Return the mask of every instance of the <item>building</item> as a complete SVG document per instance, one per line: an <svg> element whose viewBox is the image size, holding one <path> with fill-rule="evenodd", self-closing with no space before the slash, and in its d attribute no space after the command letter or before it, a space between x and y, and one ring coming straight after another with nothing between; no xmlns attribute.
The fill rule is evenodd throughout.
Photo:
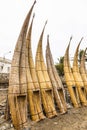
<svg viewBox="0 0 87 130"><path fill-rule="evenodd" d="M9 76L11 65L11 60L4 58L0 57L0 88L6 88L8 86L9 82Z"/></svg>
<svg viewBox="0 0 87 130"><path fill-rule="evenodd" d="M8 73L6 74L10 73L11 64L11 60L4 58L0 57L0 72L1 74L4 73Z"/></svg>

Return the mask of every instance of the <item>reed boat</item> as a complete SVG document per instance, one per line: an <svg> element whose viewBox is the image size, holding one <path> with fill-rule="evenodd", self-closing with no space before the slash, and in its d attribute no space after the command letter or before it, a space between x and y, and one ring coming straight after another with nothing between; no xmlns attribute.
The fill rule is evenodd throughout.
<svg viewBox="0 0 87 130"><path fill-rule="evenodd" d="M79 43L76 49L76 51L74 55L73 68L73 74L75 81L78 91L81 104L85 106L87 106L87 103L85 90L83 81L79 70L78 59L78 53L80 44L83 38L82 38Z"/></svg>
<svg viewBox="0 0 87 130"><path fill-rule="evenodd" d="M54 65L54 63L52 55L50 48L49 41L49 36L47 36L47 40L46 55L46 60L48 73L52 84L54 95L55 101L57 105L57 106L62 114L66 113L67 111L67 107L66 103L64 90L61 79L60 78Z"/></svg>
<svg viewBox="0 0 87 130"><path fill-rule="evenodd" d="M43 55L42 48L42 44L43 36L46 24L45 22L45 25L40 36L40 37L37 48L35 60L35 66L38 79L40 86L41 95L42 99L43 108L47 118L51 118L57 115L57 114L54 103L53 94L52 86L47 70L44 60Z"/></svg>
<svg viewBox="0 0 87 130"><path fill-rule="evenodd" d="M34 15L33 16L30 26L27 36L26 41L26 47L27 45L26 50L27 48L26 53L26 60L27 64L26 68L27 70L27 74L28 90L28 95L29 107L31 115L31 119L34 121L40 121L40 120L45 118L44 114L43 114L41 99L40 88L38 80L36 73L35 67L34 64L32 52L31 45L31 36L33 23Z"/></svg>
<svg viewBox="0 0 87 130"><path fill-rule="evenodd" d="M18 38L15 48L12 60L11 69L9 80L8 97L8 98L10 109L11 116L13 124L16 130L22 130L27 129L27 89L26 72L25 56L26 48L26 36L28 25L31 15L33 9L36 2L37 1L35 1L32 6L25 20Z"/></svg>
<svg viewBox="0 0 87 130"><path fill-rule="evenodd" d="M70 43L72 39L72 37L70 37L70 40L67 48L65 52L64 59L64 74L67 87L70 95L73 106L77 108L81 105L80 104L78 92L75 82L71 68L70 64L69 60L70 62L69 57L69 53Z"/></svg>
<svg viewBox="0 0 87 130"><path fill-rule="evenodd" d="M80 65L80 72L84 85L86 92L86 96L87 94L87 73L85 63L85 56L87 49L87 48L86 48L82 55Z"/></svg>

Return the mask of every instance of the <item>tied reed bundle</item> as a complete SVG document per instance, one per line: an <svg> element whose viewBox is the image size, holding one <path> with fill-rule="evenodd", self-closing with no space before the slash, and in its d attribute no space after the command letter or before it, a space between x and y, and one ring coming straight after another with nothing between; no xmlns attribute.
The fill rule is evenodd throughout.
<svg viewBox="0 0 87 130"><path fill-rule="evenodd" d="M38 81L35 68L34 65L33 57L31 47L31 35L33 22L34 16L33 16L29 30L27 35L26 42L26 47L27 45L26 50L27 48L26 53L28 54L26 54L27 70L28 87L28 94L29 106L32 120L34 121L38 121L45 118L44 114L43 113L41 103L42 105L41 100L40 87Z"/></svg>
<svg viewBox="0 0 87 130"><path fill-rule="evenodd" d="M78 92L75 82L72 72L69 60L69 51L70 43L72 38L71 36L69 43L69 44L66 50L64 57L64 74L66 83L70 94L71 100L74 106L74 107L78 108L80 104Z"/></svg>
<svg viewBox="0 0 87 130"><path fill-rule="evenodd" d="M86 94L85 93L84 84L81 76L79 71L78 62L78 53L80 44L83 38L82 38L77 47L76 51L74 55L73 68L73 74L75 81L78 91L81 102L82 105L87 106Z"/></svg>
<svg viewBox="0 0 87 130"><path fill-rule="evenodd" d="M9 80L8 97L9 105L10 107L10 111L12 119L13 124L16 129L17 130L21 130L26 127L28 126L26 126L27 120L27 88L26 75L25 58L26 42L25 42L28 25L32 11L34 6L36 2L35 1L31 8L25 20L23 25L17 42L16 45L14 52L14 54L12 60L11 71Z"/></svg>
<svg viewBox="0 0 87 130"><path fill-rule="evenodd" d="M38 44L36 55L36 62L35 60L36 66L36 71L38 78L39 83L40 85L41 93L42 101L44 109L45 112L47 117L50 118L51 118L57 115L54 104L53 96L53 92L52 87L48 73L45 65L43 56L42 47L42 41L44 32L45 26L44 27L41 34Z"/></svg>
<svg viewBox="0 0 87 130"><path fill-rule="evenodd" d="M47 69L48 69L49 77L50 77L53 89L55 101L62 114L66 113L67 109L65 98L64 93L64 89L59 77L53 62L53 60L50 48L49 43L49 35L47 38L47 42L46 55Z"/></svg>

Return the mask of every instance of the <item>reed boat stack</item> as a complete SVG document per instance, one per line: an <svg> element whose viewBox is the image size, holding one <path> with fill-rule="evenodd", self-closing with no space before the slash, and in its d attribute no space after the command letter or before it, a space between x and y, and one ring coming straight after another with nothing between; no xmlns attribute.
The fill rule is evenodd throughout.
<svg viewBox="0 0 87 130"><path fill-rule="evenodd" d="M46 56L47 68L49 75L52 85L54 94L55 101L57 105L57 106L62 114L66 113L67 111L67 107L65 97L64 89L60 78L54 65L54 63L50 48L49 43L49 36L47 37L47 41Z"/></svg>
<svg viewBox="0 0 87 130"><path fill-rule="evenodd" d="M73 106L77 108L79 107L79 97L77 89L73 75L70 64L69 53L70 43L72 39L72 37L71 37L67 48L64 56L64 73L66 84L68 88L68 89L71 99Z"/></svg>
<svg viewBox="0 0 87 130"><path fill-rule="evenodd" d="M83 38L82 37L76 49L76 51L74 55L73 68L72 67L73 71L73 75L75 80L76 86L78 90L80 101L81 105L86 106L87 106L87 102L85 88L84 83L81 76L78 63L78 55L79 47Z"/></svg>
<svg viewBox="0 0 87 130"><path fill-rule="evenodd" d="M63 114L68 111L67 106L64 87L55 67L50 47L49 40L49 34L47 37L46 58L46 63L45 63L43 54L43 50L42 46L44 33L46 24L47 24L47 20L42 30L40 37L38 41L36 53L35 58L35 62L34 64L32 49L32 39L31 39L33 24L34 18L34 14L33 16L30 24L30 20L34 6L36 2L35 0L29 11L25 19L21 30L15 47L11 65L11 69L9 78L8 99L9 107L13 125L16 130L28 130L28 121L29 123L28 117L30 116L31 120L36 122L46 118L52 118L58 115L58 111L59 109L61 114ZM70 94L72 105L77 108L81 106L81 105L86 106L87 106L87 71L85 67L85 56L87 48L86 49L83 54L81 58L80 67L78 64L78 53L80 44L82 40L79 43L76 50L74 57L73 65L72 69L71 69L69 57L69 50L70 44L72 37L71 37L67 48L64 57L64 75L67 87ZM55 108L57 104L58 109ZM28 29L28 25L29 23L29 27Z"/></svg>
<svg viewBox="0 0 87 130"><path fill-rule="evenodd" d="M46 24L45 22L45 25L40 36L40 37L37 48L35 62L36 71L38 79L40 86L42 100L44 111L46 115L46 117L51 118L57 115L57 114L54 104L53 93L52 86L47 70L44 60L43 55L42 48L42 44L43 36Z"/></svg>
<svg viewBox="0 0 87 130"><path fill-rule="evenodd" d="M32 52L31 45L31 38L32 30L34 15L33 16L32 21L27 35L26 42L26 47L27 45L26 50L27 48L26 53L27 53L26 56L27 68L26 66L27 71L28 87L28 95L29 107L31 115L31 119L34 121L38 121L45 118L44 114L43 113L42 107L41 103L42 105L41 99L40 88L38 80L36 73L35 67L34 64Z"/></svg>

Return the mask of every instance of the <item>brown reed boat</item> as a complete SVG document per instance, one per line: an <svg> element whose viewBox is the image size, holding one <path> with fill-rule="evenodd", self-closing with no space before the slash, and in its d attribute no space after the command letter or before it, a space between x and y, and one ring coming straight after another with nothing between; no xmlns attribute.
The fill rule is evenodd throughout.
<svg viewBox="0 0 87 130"><path fill-rule="evenodd" d="M45 118L44 113L43 115L42 104L41 99L40 88L38 80L36 73L35 67L34 64L32 52L31 45L31 39L32 29L34 16L33 16L30 26L27 36L26 41L26 46L27 46L26 50L27 48L26 52L26 56L27 68L26 66L27 71L27 75L28 89L28 98L29 106L31 117L32 120L35 121L40 121L40 120Z"/></svg>
<svg viewBox="0 0 87 130"><path fill-rule="evenodd" d="M28 25L31 15L33 8L36 2L37 1L35 1L32 6L25 20L23 25L18 39L16 44L12 60L11 69L9 80L8 97L8 98L10 109L11 116L13 124L16 130L21 130L25 129L26 130L27 128L27 88L26 71L26 66L25 61L26 61L25 57L26 47L26 36Z"/></svg>

